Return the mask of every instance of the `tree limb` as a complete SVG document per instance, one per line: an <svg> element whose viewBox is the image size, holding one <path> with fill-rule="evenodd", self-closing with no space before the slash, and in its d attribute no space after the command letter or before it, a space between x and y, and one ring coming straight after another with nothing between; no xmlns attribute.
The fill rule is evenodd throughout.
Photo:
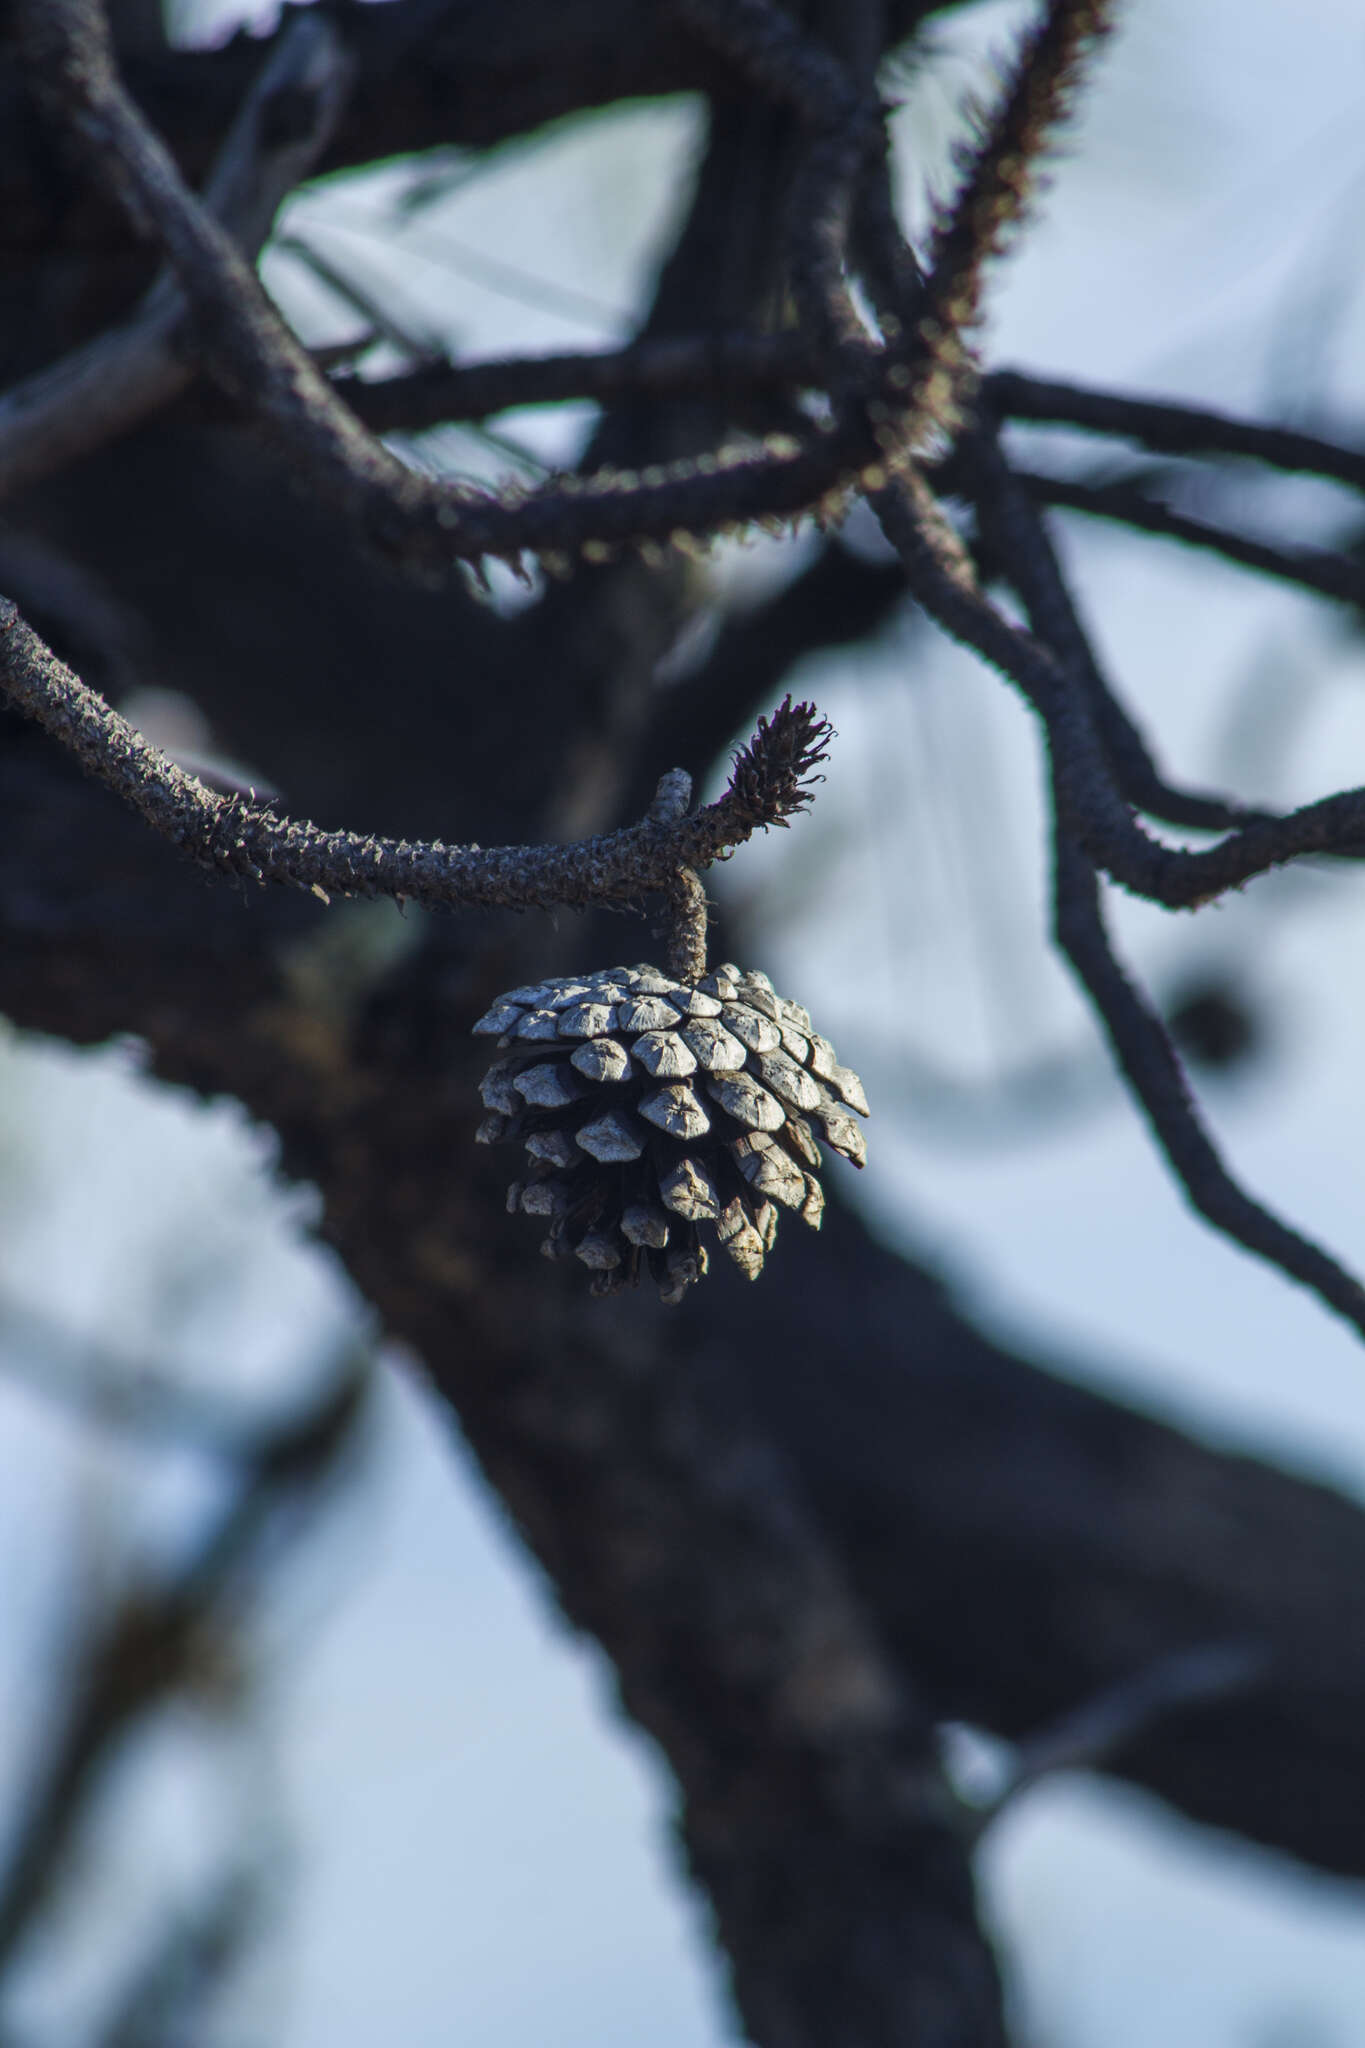
<svg viewBox="0 0 1365 2048"><path fill-rule="evenodd" d="M1129 483L1062 478L1019 469L1018 482L1042 503L1112 521L1142 532L1212 552L1241 567L1358 608L1365 607L1365 567L1357 557L1328 550L1267 543L1210 520L1183 513Z"/></svg>
<svg viewBox="0 0 1365 2048"><path fill-rule="evenodd" d="M783 703L737 758L730 788L718 801L686 817L664 821L649 817L626 830L568 846L484 848L382 839L355 832L327 832L308 822L279 817L268 807L210 790L153 746L57 660L5 599L0 598L0 691L71 751L83 767L196 864L225 876L285 884L323 896L388 896L430 908L592 906L636 902L650 891L669 890L679 869L706 866L766 826L782 823L808 803L807 779L821 758L828 729L810 705Z"/></svg>
<svg viewBox="0 0 1365 2048"><path fill-rule="evenodd" d="M9 496L60 469L169 404L194 382L195 368L183 345L187 302L170 273L162 273L131 320L36 373L0 396L0 497ZM252 259L267 236L280 203L315 164L336 125L351 69L333 29L320 13L295 15L244 102L203 194L204 208ZM289 120L279 133L278 109L287 103Z"/></svg>
<svg viewBox="0 0 1365 2048"><path fill-rule="evenodd" d="M1253 460L1290 473L1313 474L1365 490L1365 453L1304 432L1242 419L1215 410L1032 376L1013 370L997 370L985 380L991 403L1004 417L1031 422L1054 423L1133 440L1154 452L1187 457L1218 455Z"/></svg>

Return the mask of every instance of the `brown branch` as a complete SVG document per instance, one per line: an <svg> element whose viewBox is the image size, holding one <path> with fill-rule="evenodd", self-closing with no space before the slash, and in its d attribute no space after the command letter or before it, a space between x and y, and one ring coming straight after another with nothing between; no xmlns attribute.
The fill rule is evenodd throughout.
<svg viewBox="0 0 1365 2048"><path fill-rule="evenodd" d="M806 779L822 755L826 727L810 705L786 702L760 728L737 764L735 781L718 801L680 819L647 819L625 830L566 846L464 847L325 831L307 821L289 819L234 795L218 795L178 767L58 661L7 600L0 598L0 691L73 754L85 769L188 857L216 873L330 894L393 897L431 908L592 906L638 902L648 892L671 889L679 868L707 866L766 826L783 824L810 801Z"/></svg>

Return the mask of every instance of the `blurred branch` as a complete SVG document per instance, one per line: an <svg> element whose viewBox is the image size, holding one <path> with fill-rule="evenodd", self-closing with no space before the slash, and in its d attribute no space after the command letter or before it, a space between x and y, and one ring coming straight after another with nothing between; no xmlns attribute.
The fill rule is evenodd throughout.
<svg viewBox="0 0 1365 2048"><path fill-rule="evenodd" d="M1217 1704L1247 1690L1267 1677L1270 1661L1264 1648L1245 1644L1215 1644L1176 1652L1108 1688L1016 1744L1016 1767L1003 1797L987 1817L993 1819L1003 1805L1045 1777L1059 1770L1103 1770L1175 1712Z"/></svg>
<svg viewBox="0 0 1365 2048"><path fill-rule="evenodd" d="M274 250L291 256L331 292L362 318L371 341L382 338L411 363L430 365L440 351L432 339L413 332L346 271L326 257L300 234L278 234L273 243Z"/></svg>
<svg viewBox="0 0 1365 2048"><path fill-rule="evenodd" d="M225 1606L232 1595L240 1596L262 1536L284 1503L315 1496L329 1477L363 1413L368 1383L367 1361L349 1366L316 1407L266 1445L234 1497L184 1566L166 1584L132 1591L83 1652L83 1667L72 1684L64 1723L50 1729L45 1762L0 1880L0 1975L46 1903L98 1778L131 1725L172 1692L190 1682L214 1632L225 1627Z"/></svg>
<svg viewBox="0 0 1365 2048"><path fill-rule="evenodd" d="M821 368L812 351L796 333L646 336L618 350L503 359L463 364L433 364L370 382L354 377L334 380L356 417L377 433L416 431L446 423L482 419L504 410L582 400L602 402L626 396L676 397L703 394L726 398L819 384Z"/></svg>
<svg viewBox="0 0 1365 2048"><path fill-rule="evenodd" d="M181 2048L188 2041L202 2041L211 2001L264 1930L266 1879L260 1869L232 1870L212 1888L207 1898L173 1911L161 1937L141 1963L123 1995L92 2039L95 2048Z"/></svg>
<svg viewBox="0 0 1365 2048"><path fill-rule="evenodd" d="M948 1771L964 1803L964 1829L974 1846L1025 1793L1060 1771L1110 1771L1146 1740L1159 1738L1165 1723L1199 1709L1212 1708L1254 1689L1269 1677L1270 1665L1265 1649L1244 1643L1217 1643L1174 1651L1110 1684L1040 1728L1017 1737L1003 1757L991 1757L984 1784L969 1746L965 1754L968 1775L954 1767L955 1736L962 1724L946 1724L941 1736Z"/></svg>
<svg viewBox="0 0 1365 2048"><path fill-rule="evenodd" d="M244 1401L207 1394L171 1372L106 1348L85 1334L63 1326L54 1318L11 1299L0 1301L0 1372L44 1400L60 1404L86 1423L149 1440L188 1446L246 1466L268 1458L283 1429L278 1417L263 1417ZM282 1426L289 1437L300 1424L290 1419Z"/></svg>
<svg viewBox="0 0 1365 2048"><path fill-rule="evenodd" d="M35 374L0 397L0 496L10 495L77 460L170 403L194 382L195 366L186 346L187 302L172 273L161 274L130 321ZM203 208L251 259L265 240L280 203L312 169L336 125L351 72L334 30L321 13L296 13L243 104L203 194Z"/></svg>
<svg viewBox="0 0 1365 2048"><path fill-rule="evenodd" d="M979 542L992 575L1004 576L1024 599L1035 635L1067 669L1072 685L1085 695L1087 708L1121 794L1130 805L1164 821L1203 830L1229 831L1252 822L1271 822L1271 814L1248 807L1227 796L1174 788L1159 770L1144 737L1123 706L1099 662L1045 524L1027 490L1026 481L1004 456L995 420L983 405L975 431L958 455L954 466L964 471L977 518Z"/></svg>
<svg viewBox="0 0 1365 2048"><path fill-rule="evenodd" d="M1283 817L1254 812L1249 822L1203 852L1174 848L1155 839L1132 814L1096 726L1083 686L1040 640L1016 627L978 591L947 575L914 509L889 493L878 501L879 516L906 564L912 592L946 633L970 646L1012 681L1041 718L1054 760L1058 797L1066 823L1096 865L1134 893L1167 908L1190 908L1306 853L1356 854L1365 841L1365 790L1344 790Z"/></svg>
<svg viewBox="0 0 1365 2048"><path fill-rule="evenodd" d="M1095 1007L1112 1046L1121 1075L1145 1113L1162 1152L1196 1210L1224 1234L1308 1289L1365 1335L1365 1289L1355 1275L1313 1241L1288 1226L1265 1205L1249 1196L1227 1169L1195 1103L1170 1037L1153 1007L1119 962L1102 918L1099 878L1085 856L1059 832L1054 843L1055 881L1054 927L1057 941Z"/></svg>
<svg viewBox="0 0 1365 2048"><path fill-rule="evenodd" d="M143 641L140 621L132 608L118 600L95 575L67 552L35 534L0 525L0 590L11 593L26 612L38 617L69 656L88 668L106 695L120 695L135 683Z"/></svg>
<svg viewBox="0 0 1365 2048"><path fill-rule="evenodd" d="M1365 1515L1353 1499L1235 1451L1213 1448L1085 1385L1100 1378L1093 1359L1052 1355L1036 1366L969 1329L941 1285L876 1242L846 1211L832 1205L816 1256L790 1257L766 1298L736 1290L714 1319L703 1300L686 1310L679 1346L703 1346L716 1374L736 1375L790 1457L849 1571L939 1716L1007 1737L1042 1763L1115 1730L1122 1738L1089 1761L1166 1799L1186 1814L1340 1874L1365 1877L1365 1832L1353 1790L1365 1765ZM1158 1711L1143 1719L1146 1687L1148 1673Z"/></svg>

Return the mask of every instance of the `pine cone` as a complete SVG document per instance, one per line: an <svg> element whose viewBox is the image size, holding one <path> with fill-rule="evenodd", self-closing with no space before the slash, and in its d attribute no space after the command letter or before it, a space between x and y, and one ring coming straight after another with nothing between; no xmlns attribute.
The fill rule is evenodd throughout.
<svg viewBox="0 0 1365 2048"><path fill-rule="evenodd" d="M549 1258L576 1258L593 1270L592 1292L607 1295L637 1282L646 1264L670 1305L708 1270L698 1226L706 1223L742 1273L755 1279L775 1238L779 1203L818 1229L823 1209L817 1138L861 1167L866 1157L863 1137L849 1110L869 1114L859 1077L840 1065L803 1008L776 995L766 976L725 965L690 986L644 964L518 988L501 998L472 1029L497 1038L501 1052L480 1087L488 1114L476 1132L478 1143L521 1140L531 1158L529 1174L508 1189L508 1206L549 1219L542 1250Z"/></svg>

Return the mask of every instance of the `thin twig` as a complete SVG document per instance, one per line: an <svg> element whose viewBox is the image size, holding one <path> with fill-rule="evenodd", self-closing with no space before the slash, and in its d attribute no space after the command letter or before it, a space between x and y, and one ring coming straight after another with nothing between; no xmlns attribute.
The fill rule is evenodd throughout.
<svg viewBox="0 0 1365 2048"><path fill-rule="evenodd" d="M1365 788L1341 791L1284 816L1255 815L1252 821L1202 852L1172 847L1154 838L1132 814L1101 738L1085 691L1036 637L1014 626L981 594L965 588L946 573L904 493L890 490L877 496L873 506L907 570L912 593L947 633L971 647L1013 682L1043 721L1054 766L1054 790L1064 825L1100 868L1135 894L1169 908L1191 908L1305 854L1337 854L1358 858L1365 845Z"/></svg>
<svg viewBox="0 0 1365 2048"><path fill-rule="evenodd" d="M1143 737L1113 692L1078 616L1076 602L1065 581L1040 510L1000 448L995 423L983 403L976 431L961 456L972 490L981 536L1023 599L1035 632L1087 693L1094 719L1125 799L1151 816L1196 829L1227 831L1269 815L1224 797L1174 789L1161 775Z"/></svg>
<svg viewBox="0 0 1365 2048"><path fill-rule="evenodd" d="M1018 469L1018 482L1041 502L1113 521L1135 529L1213 552L1238 565L1341 602L1365 607L1365 565L1350 556L1325 550L1271 545L1196 516L1184 514L1126 482L1095 482L1055 477Z"/></svg>
<svg viewBox="0 0 1365 2048"><path fill-rule="evenodd" d="M1090 996L1112 1046L1122 1075L1147 1117L1160 1148L1196 1210L1219 1231L1309 1290L1365 1336L1365 1286L1335 1259L1247 1194L1228 1173L1191 1097L1178 1058L1161 1021L1117 959L1103 920L1098 877L1084 857L1061 831L1054 842L1055 932L1058 944Z"/></svg>
<svg viewBox="0 0 1365 2048"><path fill-rule="evenodd" d="M1203 1124L1169 1035L1145 994L1121 968L1103 922L1099 880L1087 856L1069 840L1063 804L1055 803L1053 827L1056 936L1115 1049L1121 1074L1151 1123L1157 1142L1195 1207L1227 1235L1309 1287L1365 1332L1365 1289L1324 1252L1284 1224L1243 1191L1225 1167ZM1087 696L1101 726L1100 707L1114 704L1039 515L1021 494L986 419L973 448L983 501L991 505L995 541L1036 634L1044 636L1063 673ZM1136 734L1129 738L1119 726L1120 759L1131 763Z"/></svg>
<svg viewBox="0 0 1365 2048"><path fill-rule="evenodd" d="M1059 1771L1105 1770L1173 1715L1218 1704L1251 1690L1270 1670L1271 1656L1263 1646L1229 1641L1177 1651L1108 1687L1017 1743L1005 1783L983 1806L967 1808L964 1818L968 1838L976 1842L1026 1791Z"/></svg>
<svg viewBox="0 0 1365 2048"><path fill-rule="evenodd" d="M1153 452L1188 457L1219 455L1250 459L1290 473L1319 475L1365 491L1365 453L1297 430L1244 420L1213 410L1039 378L1016 371L1000 369L985 380L991 403L1005 418L1060 425L1134 440Z"/></svg>

